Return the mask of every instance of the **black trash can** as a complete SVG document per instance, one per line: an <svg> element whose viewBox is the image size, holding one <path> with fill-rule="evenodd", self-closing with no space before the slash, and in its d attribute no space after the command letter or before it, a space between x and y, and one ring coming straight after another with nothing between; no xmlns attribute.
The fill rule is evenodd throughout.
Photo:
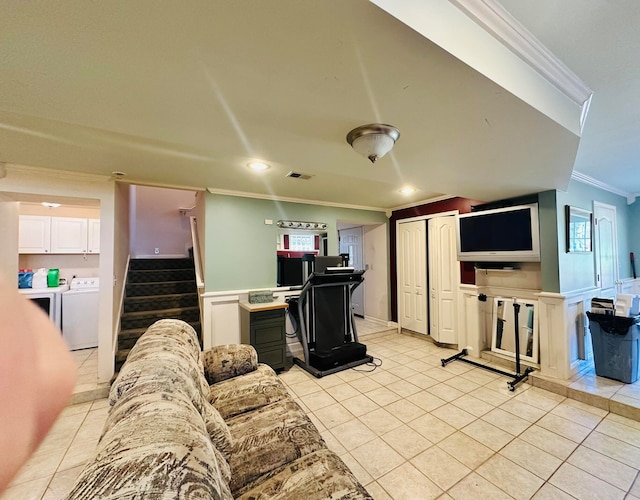
<svg viewBox="0 0 640 500"><path fill-rule="evenodd" d="M639 373L640 327L640 317L623 317L587 312L590 329L596 375L609 378L627 383L633 383L638 379Z"/></svg>

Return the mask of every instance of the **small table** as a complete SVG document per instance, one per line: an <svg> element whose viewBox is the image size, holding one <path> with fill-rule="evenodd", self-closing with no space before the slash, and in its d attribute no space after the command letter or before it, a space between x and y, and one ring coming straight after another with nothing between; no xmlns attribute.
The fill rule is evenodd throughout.
<svg viewBox="0 0 640 500"><path fill-rule="evenodd" d="M275 371L285 369L286 353L286 343L285 312L288 305L283 302L255 303L240 302L241 343L253 345L257 352L259 362L269 364Z"/></svg>

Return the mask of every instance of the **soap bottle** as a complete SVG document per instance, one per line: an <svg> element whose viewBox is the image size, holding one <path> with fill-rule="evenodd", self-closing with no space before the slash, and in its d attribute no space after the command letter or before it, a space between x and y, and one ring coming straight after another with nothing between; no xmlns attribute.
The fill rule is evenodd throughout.
<svg viewBox="0 0 640 500"><path fill-rule="evenodd" d="M47 288L47 270L44 268L39 268L33 275L32 284L32 288L36 289L43 288Z"/></svg>
<svg viewBox="0 0 640 500"><path fill-rule="evenodd" d="M59 269L55 268L53 269L49 269L47 275L47 286L50 287L58 287L59 285Z"/></svg>

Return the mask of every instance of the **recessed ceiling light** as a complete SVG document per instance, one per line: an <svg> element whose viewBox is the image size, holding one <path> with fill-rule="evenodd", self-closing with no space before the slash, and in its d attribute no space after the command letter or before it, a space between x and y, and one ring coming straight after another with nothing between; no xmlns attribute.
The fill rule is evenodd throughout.
<svg viewBox="0 0 640 500"><path fill-rule="evenodd" d="M46 202L42 202L41 205L45 207L52 208L57 208L61 206L61 204L59 203Z"/></svg>
<svg viewBox="0 0 640 500"><path fill-rule="evenodd" d="M248 164L248 167L254 170L258 171L262 171L266 170L270 168L270 165L267 164L262 162L252 162Z"/></svg>
<svg viewBox="0 0 640 500"><path fill-rule="evenodd" d="M118 179L123 177L127 175L125 172L118 171L114 171L110 174L115 178Z"/></svg>
<svg viewBox="0 0 640 500"><path fill-rule="evenodd" d="M405 187L401 189L400 188L400 193L402 193L404 195L408 195L413 193L417 190L415 188L411 187Z"/></svg>

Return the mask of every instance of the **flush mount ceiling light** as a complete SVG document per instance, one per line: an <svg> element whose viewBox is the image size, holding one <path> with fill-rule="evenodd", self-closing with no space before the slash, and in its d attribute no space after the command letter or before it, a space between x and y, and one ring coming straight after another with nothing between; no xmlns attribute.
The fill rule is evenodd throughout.
<svg viewBox="0 0 640 500"><path fill-rule="evenodd" d="M391 150L398 139L400 135L399 130L392 126L384 124L376 124L374 123L358 127L350 131L347 135L346 140L353 148L357 152L367 158L373 163Z"/></svg>
<svg viewBox="0 0 640 500"><path fill-rule="evenodd" d="M400 189L400 193L404 195L409 195L415 192L416 191L415 188L407 186L408 187L402 187L404 188Z"/></svg>
<svg viewBox="0 0 640 500"><path fill-rule="evenodd" d="M249 162L247 166L251 169L257 171L262 171L266 170L270 168L270 165L267 164L263 162Z"/></svg>
<svg viewBox="0 0 640 500"><path fill-rule="evenodd" d="M57 208L61 206L61 204L60 203L46 202L42 202L41 205L48 208Z"/></svg>

